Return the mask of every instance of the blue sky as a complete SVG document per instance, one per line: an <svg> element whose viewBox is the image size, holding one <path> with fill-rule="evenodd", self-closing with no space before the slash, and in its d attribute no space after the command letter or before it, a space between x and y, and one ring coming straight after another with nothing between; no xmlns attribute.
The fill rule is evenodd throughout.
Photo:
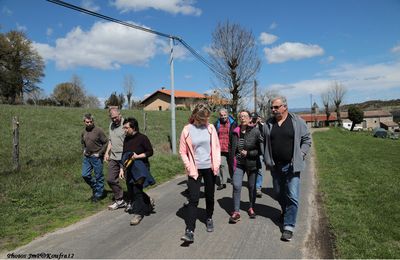
<svg viewBox="0 0 400 260"><path fill-rule="evenodd" d="M207 59L211 36L218 23L228 20L239 24L253 33L256 39L262 66L257 77L260 89L272 89L288 97L289 107L310 107L310 94L320 104L320 94L336 80L344 85L348 91L344 100L345 104L375 99L387 100L400 98L400 0L392 0L281 1L258 0L241 1L231 0L206 1L162 0L66 0L66 2L86 8L114 18L180 37ZM164 86L170 89L169 43L167 39L125 27L42 0L0 0L0 29L3 33L12 30L23 30L46 62L45 76L40 85L48 96L57 84L71 80L73 74L80 77L88 94L104 99L113 92L122 93L125 75L132 75L135 82L134 99L141 99ZM176 49L175 68L175 90L194 90L200 93L206 93L219 86L212 74L206 67L178 45Z"/></svg>

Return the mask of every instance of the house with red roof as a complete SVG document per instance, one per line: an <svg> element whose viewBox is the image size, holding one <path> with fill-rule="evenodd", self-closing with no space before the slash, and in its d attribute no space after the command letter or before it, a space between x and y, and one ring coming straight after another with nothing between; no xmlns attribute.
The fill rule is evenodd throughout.
<svg viewBox="0 0 400 260"><path fill-rule="evenodd" d="M141 104L144 110L149 111L161 111L170 110L171 100L171 90L167 90L164 88L160 88L162 89L156 91L142 101ZM192 109L197 103L206 101L208 99L205 95L195 92L191 91L187 91L175 90L174 92L175 100L175 104L177 109L182 108L188 109Z"/></svg>

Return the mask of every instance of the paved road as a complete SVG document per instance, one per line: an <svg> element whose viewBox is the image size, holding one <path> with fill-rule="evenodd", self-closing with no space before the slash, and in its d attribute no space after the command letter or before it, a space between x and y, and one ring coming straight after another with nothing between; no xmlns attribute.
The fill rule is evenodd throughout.
<svg viewBox="0 0 400 260"><path fill-rule="evenodd" d="M272 187L270 173L266 172L264 180L263 197L257 200L255 210L257 214L257 218L253 220L246 215L248 196L247 188L243 188L241 205L242 215L242 220L236 224L229 224L228 220L232 202L231 197L232 189L230 185L222 191L216 191L216 200L214 218L215 231L211 233L206 232L204 221L205 215L205 204L204 199L200 199L199 210L199 218L195 233L195 243L185 247L180 240L185 228L184 220L185 210L182 206L186 198L180 193L186 189L185 177L180 177L152 189L149 193L156 201L156 213L144 218L139 226L129 226L131 216L122 210L112 211L105 210L68 227L46 235L20 248L8 253L21 254L34 254L42 252L56 254L73 254L74 258L225 258L308 258L312 257L306 247L314 242L307 240L311 231L312 216L314 211L314 174L313 159L308 159L307 170L301 175L301 199L297 225L293 240L289 243L280 241L281 230L276 220L280 213L278 203L271 198Z"/></svg>

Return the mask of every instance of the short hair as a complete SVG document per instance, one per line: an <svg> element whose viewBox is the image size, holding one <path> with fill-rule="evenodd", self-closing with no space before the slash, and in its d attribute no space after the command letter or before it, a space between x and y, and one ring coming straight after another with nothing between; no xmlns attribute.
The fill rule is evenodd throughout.
<svg viewBox="0 0 400 260"><path fill-rule="evenodd" d="M110 117L113 111L114 113L114 111L120 115L120 111L119 111L118 107L114 106L116 107L110 107L109 109L109 113Z"/></svg>
<svg viewBox="0 0 400 260"><path fill-rule="evenodd" d="M191 115L189 119L189 123L193 124L195 120L201 121L209 117L210 117L211 111L207 104L203 103L198 103L193 110Z"/></svg>
<svg viewBox="0 0 400 260"><path fill-rule="evenodd" d="M241 111L240 109L239 116L240 114L240 113L244 112L248 114L249 118L251 118L251 114L248 110L244 109L242 109Z"/></svg>
<svg viewBox="0 0 400 260"><path fill-rule="evenodd" d="M127 117L129 118L124 119L123 124L124 125L128 123L129 123L129 126L134 129L135 129L136 132L139 132L139 126L138 122L135 118L131 117Z"/></svg>
<svg viewBox="0 0 400 260"><path fill-rule="evenodd" d="M89 120L94 121L94 115L93 117L90 113L86 113L83 117L83 121L87 120L85 119Z"/></svg>
<svg viewBox="0 0 400 260"><path fill-rule="evenodd" d="M287 106L287 100L285 96L275 96L273 97L272 97L270 101L271 103L271 104L275 101L279 99L280 100L281 100L283 105Z"/></svg>
<svg viewBox="0 0 400 260"><path fill-rule="evenodd" d="M219 109L219 113L223 112L228 113L227 109L222 107L222 108Z"/></svg>

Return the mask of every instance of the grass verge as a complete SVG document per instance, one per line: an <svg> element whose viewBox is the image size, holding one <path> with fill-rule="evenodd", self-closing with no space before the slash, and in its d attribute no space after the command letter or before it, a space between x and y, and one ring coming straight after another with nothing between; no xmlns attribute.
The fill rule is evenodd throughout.
<svg viewBox="0 0 400 260"><path fill-rule="evenodd" d="M0 175L1 179L0 186L0 252L11 250L29 242L35 238L48 232L68 225L106 208L112 196L110 189L106 183L106 190L110 191L107 198L96 204L91 203L87 200L91 195L91 190L83 180L81 176L81 168L82 160L81 153L80 134L83 129L82 117L84 113L91 112L95 117L95 124L103 128L108 135L109 118L106 110L96 109L87 110L78 108L16 106L0 105ZM183 167L179 156L171 154L168 136L170 132L170 111L160 112L147 112L147 119L146 132L153 145L155 153L150 159L152 173L158 185L183 172ZM21 170L17 172L12 172L12 134L11 121L13 116L18 116L20 123L20 154ZM187 121L190 112L184 111L176 111L176 117L177 139L183 126ZM143 133L143 111L125 111L121 112L124 117L133 116L138 119L140 127ZM107 165L104 163L104 172L107 176ZM125 184L121 183L125 190Z"/></svg>
<svg viewBox="0 0 400 260"><path fill-rule="evenodd" d="M336 258L398 258L400 254L400 231L398 223L400 223L400 204L398 200L400 195L400 140L395 140L374 138L370 134L362 133L355 133L338 129L331 129L325 132L314 132L313 137L317 155L317 170L319 175L320 189L322 193L332 231L335 237Z"/></svg>

